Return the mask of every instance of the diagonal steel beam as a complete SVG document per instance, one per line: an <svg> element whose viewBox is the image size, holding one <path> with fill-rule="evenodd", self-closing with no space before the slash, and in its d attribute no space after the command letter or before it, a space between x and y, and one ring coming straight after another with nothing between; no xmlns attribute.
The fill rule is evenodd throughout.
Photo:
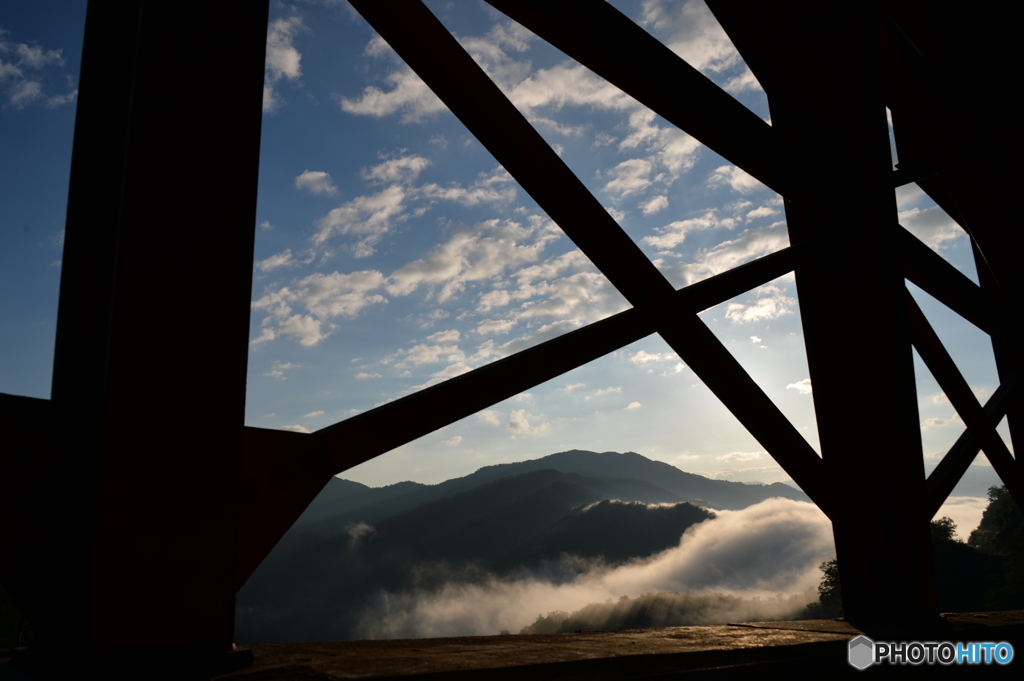
<svg viewBox="0 0 1024 681"><path fill-rule="evenodd" d="M1011 338L1014 332L1011 322L990 295L947 261L902 227L898 226L898 245L902 249L906 278L980 329L990 335Z"/></svg>
<svg viewBox="0 0 1024 681"><path fill-rule="evenodd" d="M975 432L967 428L956 441L926 480L927 496L925 513L928 520L934 517L969 467L981 448ZM1024 380L1024 375L1018 374L1009 381L1001 385L988 400L983 408L989 428L995 428L1006 415Z"/></svg>
<svg viewBox="0 0 1024 681"><path fill-rule="evenodd" d="M586 3L586 22L580 22L581 7L577 3L536 0L486 0L493 6L640 102L776 191L789 197L797 191L789 175L786 159L791 157L769 125L610 4L603 2Z"/></svg>
<svg viewBox="0 0 1024 681"><path fill-rule="evenodd" d="M671 285L511 103L436 18L420 2L354 0L353 5L548 214L636 308L791 477L831 517L844 516L853 503L846 503L846 495L813 449L707 327L696 316L676 314Z"/></svg>
<svg viewBox="0 0 1024 681"><path fill-rule="evenodd" d="M317 431L314 436L336 453L331 454L331 469L335 473L359 464L393 448L473 414L656 332L655 326L634 308L573 331L466 373ZM677 291L675 301L679 314L695 314L791 271L797 264L797 250L788 248ZM445 410L429 409L435 404L445 404Z"/></svg>
<svg viewBox="0 0 1024 681"><path fill-rule="evenodd" d="M245 431L245 453L242 480L237 583L240 587L333 475L486 408L655 332L636 310L628 310L376 408L309 435L248 427ZM793 270L799 263L799 249L787 248L679 290L675 298L681 313L698 313Z"/></svg>
<svg viewBox="0 0 1024 681"><path fill-rule="evenodd" d="M1024 507L1024 482L1017 468L1013 457L943 345L909 291L906 292L908 314L911 325L913 344L971 433L978 442L994 468L1019 506Z"/></svg>

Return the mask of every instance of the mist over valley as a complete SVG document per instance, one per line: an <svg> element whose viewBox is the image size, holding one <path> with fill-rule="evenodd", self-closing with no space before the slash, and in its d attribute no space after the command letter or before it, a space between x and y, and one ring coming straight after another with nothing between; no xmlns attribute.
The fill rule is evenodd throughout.
<svg viewBox="0 0 1024 681"><path fill-rule="evenodd" d="M802 492L784 484L758 485L707 479L636 454L572 450L529 461L485 467L468 476L433 485L404 482L377 489L334 477L237 595L236 631L240 641L299 641L549 632L568 626L571 630L693 624L790 617L816 598L820 563L834 555L830 523Z"/></svg>

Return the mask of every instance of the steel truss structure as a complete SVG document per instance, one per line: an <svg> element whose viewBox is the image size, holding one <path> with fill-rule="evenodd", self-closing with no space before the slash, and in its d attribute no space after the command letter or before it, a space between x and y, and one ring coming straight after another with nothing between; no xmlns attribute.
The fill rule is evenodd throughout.
<svg viewBox="0 0 1024 681"><path fill-rule="evenodd" d="M628 300L632 309L308 435L243 426L267 1L206 3L201 22L172 2L91 0L88 10L73 158L51 401L0 395L3 442L0 476L3 542L0 579L36 626L40 655L153 653L169 647L190 665L221 656L232 647L235 593L332 475L657 332L833 521L847 618L866 627L893 619L919 624L937 616L928 523L981 448L1020 505L1024 470L994 428L1006 416L1016 446L1024 444L1020 346L1011 320L1024 285L1016 263L1022 245L1014 208L1003 196L1016 145L998 86L1009 33L980 8L964 17L960 5L892 0L827 10L794 1L706 0L770 98L771 125L761 120L617 10L604 3L487 0L492 5L784 196L791 247L677 291L424 5L402 0L351 0L358 10ZM820 458L696 314L791 271L795 273L822 451ZM991 336L1002 385L982 406L905 288L909 280ZM972 236L981 287L898 225L893 187L915 182ZM968 428L934 471L925 477L911 348L916 349ZM901 164L892 171L885 110L891 110ZM192 82L186 101L174 85L182 73L207 74L214 63L217 74ZM190 332L166 322L170 310L188 310ZM846 245L850 232L873 247L868 254Z"/></svg>

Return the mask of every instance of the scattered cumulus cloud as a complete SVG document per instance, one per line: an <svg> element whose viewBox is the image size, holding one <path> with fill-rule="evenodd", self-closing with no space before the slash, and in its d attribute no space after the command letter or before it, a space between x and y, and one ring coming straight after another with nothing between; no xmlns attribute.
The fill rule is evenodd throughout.
<svg viewBox="0 0 1024 681"><path fill-rule="evenodd" d="M755 258L775 252L790 245L785 222L776 222L770 226L745 230L737 238L723 242L708 250L700 251L692 262L662 263L658 265L670 282L677 287L691 284L713 275L726 271Z"/></svg>
<svg viewBox="0 0 1024 681"><path fill-rule="evenodd" d="M301 368L301 365L291 363L291 362L284 363L286 362L274 361L271 370L262 374L268 377L286 379L285 372L296 369Z"/></svg>
<svg viewBox="0 0 1024 681"><path fill-rule="evenodd" d="M746 220L750 221L761 218L777 215L780 212L769 206L761 206L746 213Z"/></svg>
<svg viewBox="0 0 1024 681"><path fill-rule="evenodd" d="M71 87L72 76L62 73L61 68L67 65L61 49L54 50L13 40L9 31L0 26L0 100L2 109L22 110L33 105L41 105L54 109L77 99L77 88ZM50 86L43 83L58 78L68 82L69 91L59 94L48 94Z"/></svg>
<svg viewBox="0 0 1024 681"><path fill-rule="evenodd" d="M774 285L766 285L757 288L754 292L755 301L751 304L731 303L727 306L725 317L734 321L742 323L776 318L792 311L789 306L795 305L796 300L784 294L780 288Z"/></svg>
<svg viewBox="0 0 1024 681"><path fill-rule="evenodd" d="M687 235L695 231L701 231L716 228L732 228L736 222L731 218L719 218L714 211L709 211L703 216L670 223L655 230L656 235L644 237L642 241L646 244L662 249L671 249L683 243Z"/></svg>
<svg viewBox="0 0 1024 681"><path fill-rule="evenodd" d="M733 452L715 457L717 461L728 462L735 461L742 462L761 459L762 454L759 450L758 452Z"/></svg>
<svg viewBox="0 0 1024 681"><path fill-rule="evenodd" d="M811 379L807 378L793 383L787 384L786 388L795 390L801 394L807 395L812 393Z"/></svg>
<svg viewBox="0 0 1024 681"><path fill-rule="evenodd" d="M485 423L496 426L501 426L502 424L499 412L492 410L484 410L478 414L478 418Z"/></svg>
<svg viewBox="0 0 1024 681"><path fill-rule="evenodd" d="M505 425L506 429L519 436L537 436L541 435L550 428L551 424L547 422L536 423L542 417L537 417L523 409L511 411L508 422ZM530 424L532 419L535 424Z"/></svg>
<svg viewBox="0 0 1024 681"><path fill-rule="evenodd" d="M633 401L635 402L630 402L625 409L629 410L638 409L642 407L641 403L639 402Z"/></svg>
<svg viewBox="0 0 1024 681"><path fill-rule="evenodd" d="M622 392L622 386L616 386L594 390L591 394L585 397L585 401L589 400L593 398L598 398L610 394L618 394Z"/></svg>
<svg viewBox="0 0 1024 681"><path fill-rule="evenodd" d="M676 361L680 360L678 354L674 352L652 353L641 350L630 355L629 360L635 364L643 366L651 363Z"/></svg>
<svg viewBox="0 0 1024 681"><path fill-rule="evenodd" d="M963 422L958 414L948 418L930 417L921 422L920 427L924 429L938 428L952 426L963 426Z"/></svg>
<svg viewBox="0 0 1024 681"><path fill-rule="evenodd" d="M639 205L644 215L652 215L668 207L669 201L665 195L657 195Z"/></svg>
<svg viewBox="0 0 1024 681"><path fill-rule="evenodd" d="M337 194L338 190L331 180L329 173L322 171L314 171L306 170L294 179L296 188L306 190L315 195L333 196Z"/></svg>
<svg viewBox="0 0 1024 681"><path fill-rule="evenodd" d="M733 191L743 194L747 194L764 187L762 183L742 169L731 165L724 165L717 168L709 177L708 184L713 187L725 184L731 187Z"/></svg>
<svg viewBox="0 0 1024 681"><path fill-rule="evenodd" d="M263 112L273 112L284 103L274 88L282 79L297 82L302 75L301 64L301 53L293 46L293 40L299 32L306 28L299 16L280 17L268 25L265 76L263 95Z"/></svg>
<svg viewBox="0 0 1024 681"><path fill-rule="evenodd" d="M899 224L905 228L934 250L938 251L949 245L954 241L966 237L966 232L938 206L934 206L922 210L916 207L898 214Z"/></svg>
<svg viewBox="0 0 1024 681"><path fill-rule="evenodd" d="M301 433L308 434L313 432L304 426L296 424L291 425L284 425L279 428L283 430L288 430Z"/></svg>

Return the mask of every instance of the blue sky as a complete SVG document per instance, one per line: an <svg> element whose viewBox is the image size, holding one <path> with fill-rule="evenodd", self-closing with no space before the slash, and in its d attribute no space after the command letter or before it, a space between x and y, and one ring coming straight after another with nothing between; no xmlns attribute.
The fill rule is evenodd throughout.
<svg viewBox="0 0 1024 681"><path fill-rule="evenodd" d="M269 28L248 375L247 425L310 432L627 308L624 300L483 148L344 1L272 3ZM675 286L680 287L788 245L780 197L626 95L481 2L462 0L426 3ZM630 450L706 475L744 481L789 479L659 337L653 336L349 471L343 476L377 486L406 479L435 482L471 472L482 465L537 457L565 449ZM84 2L5 4L0 11L0 143L5 151L0 184L0 283L0 392L48 397L63 225ZM818 448L795 289L791 274L700 315L814 447ZM766 121L771 119L765 94L702 1L648 0L613 4ZM955 223L913 186L896 191L901 223L973 279L975 275L968 238ZM977 394L990 396L997 384L988 338L920 293L918 299ZM934 462L964 428L923 366L917 366L925 456ZM187 312L168 310L168 324L188 328ZM869 252L874 246L849 235L850 246ZM867 414L849 414L850 427L863 427ZM886 376L870 376L879 391L886 390ZM863 321L851 317L849 333L858 333Z"/></svg>

